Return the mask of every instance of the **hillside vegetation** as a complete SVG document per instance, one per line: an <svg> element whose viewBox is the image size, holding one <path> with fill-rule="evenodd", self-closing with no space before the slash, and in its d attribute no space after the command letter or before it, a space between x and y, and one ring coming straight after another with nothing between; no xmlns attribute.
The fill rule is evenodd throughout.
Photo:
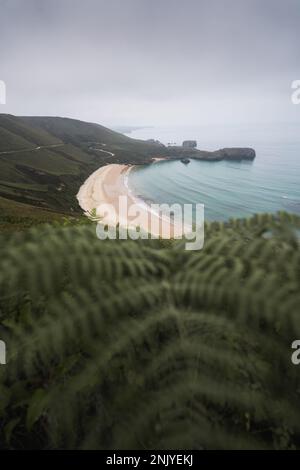
<svg viewBox="0 0 300 470"><path fill-rule="evenodd" d="M0 366L0 441L2 448L69 449L250 449L300 449L299 370L291 361L291 343L300 336L300 283L299 217L285 214L256 216L247 220L234 220L227 224L215 223L207 225L204 250L197 252L185 252L182 241L164 243L158 240L120 241L98 241L94 226L57 228L45 227L1 238L0 249L0 336L7 344L7 366Z"/></svg>
<svg viewBox="0 0 300 470"><path fill-rule="evenodd" d="M0 197L38 207L43 209L72 214L81 212L75 197L80 186L90 174L101 166L110 162L119 163L140 163L151 160L152 156L156 156L158 145L134 140L99 125L63 118L21 118L9 115L0 115Z"/></svg>

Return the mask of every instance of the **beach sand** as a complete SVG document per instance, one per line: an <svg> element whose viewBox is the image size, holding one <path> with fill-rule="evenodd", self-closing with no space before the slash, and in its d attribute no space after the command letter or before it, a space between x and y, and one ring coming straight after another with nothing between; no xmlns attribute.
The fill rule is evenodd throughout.
<svg viewBox="0 0 300 470"><path fill-rule="evenodd" d="M131 165L109 164L95 171L84 183L80 188L77 197L80 207L88 214L99 217L102 223L109 226L114 226L118 223L122 226L128 228L134 228L138 226L144 231L150 233L153 237L170 238L181 238L183 234L191 232L191 227L176 223L168 216L153 210L146 202L134 195L128 186L128 175L133 167ZM122 208L127 207L127 210L122 210Z"/></svg>

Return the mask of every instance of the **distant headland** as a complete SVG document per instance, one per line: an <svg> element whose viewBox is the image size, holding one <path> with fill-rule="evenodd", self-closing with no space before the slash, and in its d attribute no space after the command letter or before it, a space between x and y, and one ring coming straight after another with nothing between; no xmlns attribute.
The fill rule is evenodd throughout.
<svg viewBox="0 0 300 470"><path fill-rule="evenodd" d="M256 153L254 149L245 147L245 148L234 147L230 148L224 148L214 151L209 151L199 150L194 146L188 145L184 142L182 146L173 146L165 147L163 153L162 157L169 159L173 159L192 158L200 160L216 161L227 160L254 160L256 156Z"/></svg>
<svg viewBox="0 0 300 470"><path fill-rule="evenodd" d="M156 145L159 149L158 155L153 160L155 161L163 159L185 159L192 158L200 160L216 161L227 160L254 160L256 156L256 153L254 149L246 147L239 148L241 147L224 148L214 151L197 150L197 140L187 140L183 141L182 145L170 145L166 146L159 141L154 139L147 140L148 144Z"/></svg>

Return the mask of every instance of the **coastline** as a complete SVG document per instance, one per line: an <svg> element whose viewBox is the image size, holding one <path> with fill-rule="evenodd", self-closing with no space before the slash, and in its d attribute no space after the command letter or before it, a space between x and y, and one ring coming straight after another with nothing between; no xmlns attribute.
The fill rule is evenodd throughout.
<svg viewBox="0 0 300 470"><path fill-rule="evenodd" d="M192 230L191 226L182 226L182 224L175 224L171 218L154 210L148 203L141 198L135 195L128 182L129 174L134 166L121 164L109 164L97 170L89 176L80 188L77 197L80 206L84 211L87 216L92 215L100 218L103 224L110 226L114 226L119 225L126 228L135 228L138 226L144 231L158 238L180 238ZM120 211L120 197L125 201L128 209L126 212ZM133 215L138 211L138 224L137 217Z"/></svg>

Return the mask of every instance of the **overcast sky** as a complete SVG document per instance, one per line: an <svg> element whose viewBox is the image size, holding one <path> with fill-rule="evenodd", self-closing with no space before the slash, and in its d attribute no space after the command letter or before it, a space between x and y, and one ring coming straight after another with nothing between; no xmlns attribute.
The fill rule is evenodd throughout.
<svg viewBox="0 0 300 470"><path fill-rule="evenodd" d="M300 0L0 0L0 79L7 83L7 105L0 105L0 112L22 115L57 115L77 118L109 125L189 125L270 122L300 122L300 107L291 103L291 82L300 78Z"/></svg>

